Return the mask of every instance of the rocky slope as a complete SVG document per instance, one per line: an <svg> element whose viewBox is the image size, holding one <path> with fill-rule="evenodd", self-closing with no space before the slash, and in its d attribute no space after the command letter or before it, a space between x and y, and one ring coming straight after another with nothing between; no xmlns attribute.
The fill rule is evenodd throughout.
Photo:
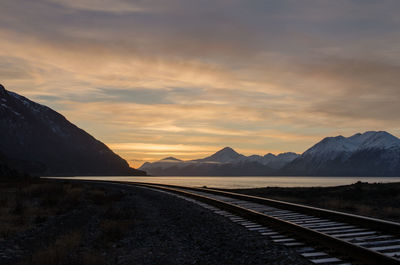
<svg viewBox="0 0 400 265"><path fill-rule="evenodd" d="M7 156L8 164L21 171L36 175L144 175L144 172L130 168L127 162L112 151L104 144L70 122L62 115L47 107L34 102L13 92L8 91L0 84L0 129L2 133L0 140L0 152Z"/></svg>

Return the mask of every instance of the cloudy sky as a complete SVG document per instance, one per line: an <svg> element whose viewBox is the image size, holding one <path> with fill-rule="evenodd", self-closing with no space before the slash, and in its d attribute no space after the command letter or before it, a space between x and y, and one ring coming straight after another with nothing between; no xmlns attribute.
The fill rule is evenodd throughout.
<svg viewBox="0 0 400 265"><path fill-rule="evenodd" d="M229 145L244 154L261 154L288 151L302 152L325 136L348 135L369 130L386 130L399 137L400 131L400 1L394 0L212 0L0 0L0 82L7 88L53 108L109 146L135 166L171 155L184 159L198 158Z"/></svg>

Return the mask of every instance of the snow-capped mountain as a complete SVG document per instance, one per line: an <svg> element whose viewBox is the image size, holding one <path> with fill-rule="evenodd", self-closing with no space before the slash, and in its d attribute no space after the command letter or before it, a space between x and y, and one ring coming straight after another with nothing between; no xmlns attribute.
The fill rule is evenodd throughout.
<svg viewBox="0 0 400 265"><path fill-rule="evenodd" d="M349 137L339 136L325 138L300 155L293 153L286 153L275 155L270 153L263 156L257 155L245 156L228 147L224 148L212 155L202 159L185 161L169 158L151 163L145 163L140 169L146 170L151 175L262 175L291 175L344 176L400 176L400 139L384 131L370 131L363 134L359 133Z"/></svg>
<svg viewBox="0 0 400 265"><path fill-rule="evenodd" d="M336 136L338 137L329 137L325 138L320 142L315 145L306 151L302 156L317 156L321 159L334 159L338 155L342 153L346 153L350 154L356 151L372 149L381 149L400 148L400 139L386 132L382 131L370 131L363 134L358 133L350 137Z"/></svg>
<svg viewBox="0 0 400 265"><path fill-rule="evenodd" d="M152 163L146 162L139 169L147 172L152 175L266 175L273 174L278 169L295 159L298 155L294 153L284 153L277 156L270 154L263 156L255 155L247 156L238 153L230 147L225 147L214 154L205 158L193 160L185 161L170 157Z"/></svg>
<svg viewBox="0 0 400 265"><path fill-rule="evenodd" d="M348 138L352 141L354 141L359 144L357 149L359 150L370 149L384 149L399 148L400 146L400 139L396 137L391 134L384 131L380 131L374 132L375 131L370 131L363 134L358 133Z"/></svg>
<svg viewBox="0 0 400 265"><path fill-rule="evenodd" d="M285 166L282 174L299 175L342 175L373 176L396 176L400 175L400 139L384 131L371 131L361 134L359 133L349 137L338 136L325 138L302 154L301 156Z"/></svg>
<svg viewBox="0 0 400 265"><path fill-rule="evenodd" d="M105 145L81 129L69 122L65 117L49 108L28 99L15 93L8 91L0 84L0 128L1 132L0 143L0 151L6 158L8 164L12 167L28 173L42 175L144 175L144 172L130 168L127 162L113 152Z"/></svg>

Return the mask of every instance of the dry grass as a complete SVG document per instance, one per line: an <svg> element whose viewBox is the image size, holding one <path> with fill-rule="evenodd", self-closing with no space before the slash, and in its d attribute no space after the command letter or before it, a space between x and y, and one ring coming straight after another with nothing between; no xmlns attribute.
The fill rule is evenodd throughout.
<svg viewBox="0 0 400 265"><path fill-rule="evenodd" d="M384 207L382 210L382 211L388 219L399 219L400 214L400 210L399 208L391 207Z"/></svg>
<svg viewBox="0 0 400 265"><path fill-rule="evenodd" d="M16 190L15 192L5 191L2 195L0 206L0 224L1 222L0 231L0 238L6 239L13 235L19 231L29 228L28 220L29 221L27 214L28 214L30 205L26 203L22 196L20 191Z"/></svg>
<svg viewBox="0 0 400 265"><path fill-rule="evenodd" d="M30 258L22 262L21 265L106 265L104 257L98 253L90 252L78 252L79 246L81 242L81 232L74 232L60 237L46 248L38 251L33 254Z"/></svg>
<svg viewBox="0 0 400 265"><path fill-rule="evenodd" d="M88 203L106 207L114 202L121 200L125 195L121 193L112 193L108 194L104 188L81 184L56 182L50 183L37 180L28 180L28 181L0 183L0 188L2 192L0 195L0 238L6 239L14 235L31 227L44 222L51 216L55 216L65 213L82 205Z"/></svg>
<svg viewBox="0 0 400 265"><path fill-rule="evenodd" d="M56 264L61 265L74 264L70 262L77 258L73 256L74 252L80 244L81 237L79 232L76 232L63 236L57 239L53 244L49 245L46 249L39 251L35 252L29 260L22 263L22 265L54 265Z"/></svg>
<svg viewBox="0 0 400 265"><path fill-rule="evenodd" d="M107 265L107 258L100 254L106 249L123 238L128 230L133 226L134 213L130 208L118 207L120 201L124 199L126 195L124 192L89 184L64 182L51 182L39 180L27 180L16 182L0 182L0 232L0 239L8 239L29 229L33 229L40 224L46 225L46 222L72 210L85 211L89 208L97 213L100 219L98 226L98 235L81 234L88 232L80 226L67 228L70 229L83 229L69 234L62 228L58 229L62 235L45 247L38 248L33 245L30 249L33 253L28 257L24 257L21 265L48 265L52 264L63 265ZM87 236L93 236L88 244Z"/></svg>
<svg viewBox="0 0 400 265"><path fill-rule="evenodd" d="M98 189L94 190L90 190L87 192L87 196L90 201L94 203L99 205L103 205L109 203L107 196L106 191L102 189Z"/></svg>
<svg viewBox="0 0 400 265"><path fill-rule="evenodd" d="M131 209L127 208L117 208L112 205L110 205L107 209L103 215L103 220L100 224L99 228L100 228L101 233L97 241L102 244L107 244L116 242L123 238L124 234L132 227L133 223L133 216L134 214Z"/></svg>

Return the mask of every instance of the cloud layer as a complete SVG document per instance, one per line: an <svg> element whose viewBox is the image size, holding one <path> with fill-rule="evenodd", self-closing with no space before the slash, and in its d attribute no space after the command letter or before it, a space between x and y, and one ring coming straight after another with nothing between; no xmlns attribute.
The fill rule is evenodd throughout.
<svg viewBox="0 0 400 265"><path fill-rule="evenodd" d="M290 0L274 1L210 1L174 0L166 1L46 0L2 0L0 6L0 80L6 87L52 107L103 141L136 166L143 160L155 160L171 154L186 159L202 156L225 146L231 146L246 154L288 151L301 152L325 135L349 134L367 130L387 130L399 136L400 88L400 20L397 15L400 10L400 3L394 0L380 1L339 0L335 1Z"/></svg>

